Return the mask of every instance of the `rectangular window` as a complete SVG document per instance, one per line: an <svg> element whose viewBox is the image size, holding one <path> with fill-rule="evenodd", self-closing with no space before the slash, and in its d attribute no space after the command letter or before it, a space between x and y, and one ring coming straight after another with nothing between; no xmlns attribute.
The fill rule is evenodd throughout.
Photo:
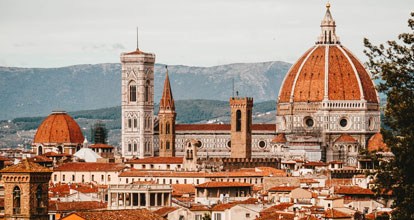
<svg viewBox="0 0 414 220"><path fill-rule="evenodd" d="M195 220L202 220L202 215L198 214L195 215Z"/></svg>
<svg viewBox="0 0 414 220"><path fill-rule="evenodd" d="M250 218L250 213L246 213L245 217L246 215L246 218Z"/></svg>
<svg viewBox="0 0 414 220"><path fill-rule="evenodd" d="M130 100L131 102L135 102L136 100L136 85L130 85Z"/></svg>
<svg viewBox="0 0 414 220"><path fill-rule="evenodd" d="M93 182L94 180L94 175L91 176L92 180Z"/></svg>
<svg viewBox="0 0 414 220"><path fill-rule="evenodd" d="M167 168L168 169L170 169L170 165L168 163Z"/></svg>
<svg viewBox="0 0 414 220"><path fill-rule="evenodd" d="M57 174L55 174L54 176L54 180L56 183L57 179Z"/></svg>
<svg viewBox="0 0 414 220"><path fill-rule="evenodd" d="M65 175L62 176L62 180L64 183L65 179Z"/></svg>
<svg viewBox="0 0 414 220"><path fill-rule="evenodd" d="M101 180L103 183L104 179L104 175L101 175Z"/></svg>
<svg viewBox="0 0 414 220"><path fill-rule="evenodd" d="M75 175L72 175L72 181L75 182Z"/></svg>

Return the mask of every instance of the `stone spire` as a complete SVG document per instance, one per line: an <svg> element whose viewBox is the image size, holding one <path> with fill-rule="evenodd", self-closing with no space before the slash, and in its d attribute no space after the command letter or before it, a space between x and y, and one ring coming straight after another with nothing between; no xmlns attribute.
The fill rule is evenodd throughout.
<svg viewBox="0 0 414 220"><path fill-rule="evenodd" d="M165 78L163 91L161 100L160 101L160 109L169 110L175 110L175 106L173 97L170 82L169 80L168 69L166 65L166 76Z"/></svg>
<svg viewBox="0 0 414 220"><path fill-rule="evenodd" d="M330 5L329 1L326 5L326 12L324 17L321 23L321 34L318 38L317 44L338 44L340 43L339 39L336 35L335 31L336 27L335 21L332 16L330 10Z"/></svg>

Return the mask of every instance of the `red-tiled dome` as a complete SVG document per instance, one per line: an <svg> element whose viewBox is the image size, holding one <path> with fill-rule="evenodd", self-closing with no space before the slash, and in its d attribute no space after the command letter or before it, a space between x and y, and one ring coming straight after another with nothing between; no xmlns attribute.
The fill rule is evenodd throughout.
<svg viewBox="0 0 414 220"><path fill-rule="evenodd" d="M82 144L84 140L84 137L80 128L76 121L65 112L54 112L46 118L39 127L34 138L33 143L67 143Z"/></svg>
<svg viewBox="0 0 414 220"><path fill-rule="evenodd" d="M357 143L357 140L351 136L347 134L343 134L335 140L335 143Z"/></svg>
<svg viewBox="0 0 414 220"><path fill-rule="evenodd" d="M384 143L382 134L381 133L377 133L371 137L368 142L367 149L369 152L378 151L382 151L386 152L390 151L390 150L386 144Z"/></svg>
<svg viewBox="0 0 414 220"><path fill-rule="evenodd" d="M370 103L378 103L376 91L370 76L363 66L351 52L340 44L323 44L316 45L307 51L292 67L287 74L282 85L279 96L279 103L290 102L291 97L294 102L317 102L322 101L325 97L329 100L362 100L364 99Z"/></svg>
<svg viewBox="0 0 414 220"><path fill-rule="evenodd" d="M280 90L278 103L297 102L319 102L323 100L331 100L335 101L348 100L365 100L369 103L379 103L374 85L368 73L358 59L347 49L340 44L339 38L336 34L336 24L330 12L330 5L327 5L326 13L321 23L321 34L318 38L316 45L309 49L292 67L287 74Z"/></svg>

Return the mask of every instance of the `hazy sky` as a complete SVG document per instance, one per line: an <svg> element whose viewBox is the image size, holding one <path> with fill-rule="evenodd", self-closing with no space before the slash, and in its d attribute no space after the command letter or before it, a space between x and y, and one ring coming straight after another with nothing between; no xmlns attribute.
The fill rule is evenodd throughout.
<svg viewBox="0 0 414 220"><path fill-rule="evenodd" d="M155 0L120 0L116 1L100 0L67 0L0 0L0 66L37 67L56 67L80 64L118 62L120 53L136 50L136 25L140 30L139 44L141 50L156 53L157 63L208 66L239 62L257 62L278 60L293 62L313 45L320 31L320 22L325 12L326 1L315 0L174 0L159 1ZM381 43L387 40L396 38L397 34L408 30L407 21L410 13L414 8L414 0L331 0L331 11L337 25L337 33L343 45L349 48L362 60L366 59L363 53L363 37L367 37L375 43Z"/></svg>

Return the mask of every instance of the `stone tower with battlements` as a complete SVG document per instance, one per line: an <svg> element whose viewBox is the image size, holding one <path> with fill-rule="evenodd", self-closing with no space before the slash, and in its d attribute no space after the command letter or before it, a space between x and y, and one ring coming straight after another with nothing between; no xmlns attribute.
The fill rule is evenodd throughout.
<svg viewBox="0 0 414 220"><path fill-rule="evenodd" d="M176 117L175 106L168 73L168 69L166 67L166 74L162 96L160 103L159 111L158 115L159 123L159 157L175 157L175 121Z"/></svg>
<svg viewBox="0 0 414 220"><path fill-rule="evenodd" d="M153 126L154 84L154 72L155 54L143 52L137 48L137 50L129 53L122 53L120 58L122 66L122 151L122 156L128 158L139 157L137 158L151 157L154 155L153 144L153 135L154 137Z"/></svg>
<svg viewBox="0 0 414 220"><path fill-rule="evenodd" d="M51 170L35 163L29 162L26 160L22 160L19 164L5 168L0 171L2 175L2 179L4 182L4 215L5 219L45 220L49 220L48 209L48 188L50 179L52 172Z"/></svg>
<svg viewBox="0 0 414 220"><path fill-rule="evenodd" d="M233 97L230 99L231 115L231 158L251 158L252 130L252 118L253 98L249 97Z"/></svg>

